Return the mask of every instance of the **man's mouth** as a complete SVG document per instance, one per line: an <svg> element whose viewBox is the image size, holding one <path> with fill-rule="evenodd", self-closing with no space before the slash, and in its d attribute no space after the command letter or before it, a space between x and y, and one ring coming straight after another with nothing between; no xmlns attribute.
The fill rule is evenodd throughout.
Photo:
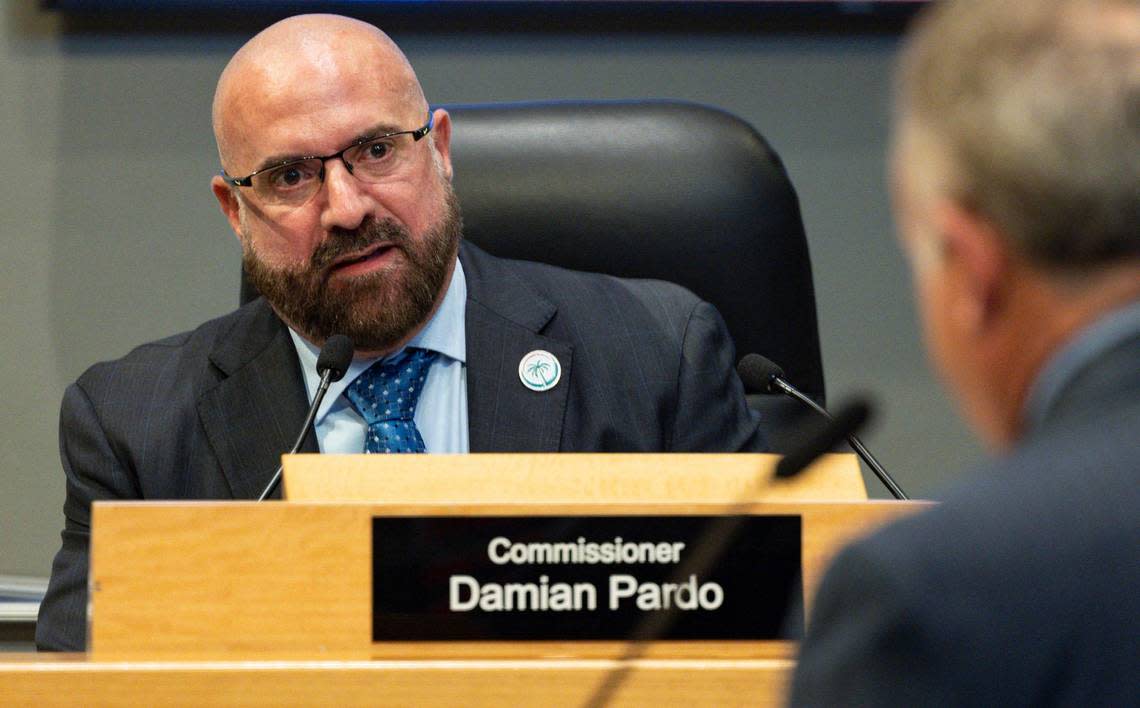
<svg viewBox="0 0 1140 708"><path fill-rule="evenodd" d="M384 262L390 259L396 249L393 243L386 242L367 247L366 249L342 256L335 259L329 268L329 274L356 275L371 271L377 268Z"/></svg>

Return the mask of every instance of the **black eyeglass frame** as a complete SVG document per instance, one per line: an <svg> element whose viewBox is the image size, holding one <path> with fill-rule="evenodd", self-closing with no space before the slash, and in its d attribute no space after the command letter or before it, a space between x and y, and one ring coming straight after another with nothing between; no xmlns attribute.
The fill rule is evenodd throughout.
<svg viewBox="0 0 1140 708"><path fill-rule="evenodd" d="M324 178L324 171L323 164L334 157L340 159L350 173L353 173L353 166L342 158L344 153L365 144L401 135L410 135L415 143L430 133L434 125L434 113L429 109L427 122L420 128L413 130L398 131L381 135L362 138L355 141L340 151L324 156L315 155L293 158L257 170L244 177L239 178L230 176L224 169L219 173L229 185L236 187L253 187L252 179L259 174L310 160L321 160L323 166L320 175L322 183Z"/></svg>

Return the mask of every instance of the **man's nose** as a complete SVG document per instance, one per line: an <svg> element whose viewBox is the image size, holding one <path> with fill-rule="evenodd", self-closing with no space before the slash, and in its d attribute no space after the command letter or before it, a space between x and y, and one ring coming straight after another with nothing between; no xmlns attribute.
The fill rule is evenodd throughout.
<svg viewBox="0 0 1140 708"><path fill-rule="evenodd" d="M325 163L324 187L326 191L326 203L321 215L322 227L327 230L339 228L350 230L359 226L375 205L369 194L363 189L364 185L353 175L346 164L340 159L331 159Z"/></svg>

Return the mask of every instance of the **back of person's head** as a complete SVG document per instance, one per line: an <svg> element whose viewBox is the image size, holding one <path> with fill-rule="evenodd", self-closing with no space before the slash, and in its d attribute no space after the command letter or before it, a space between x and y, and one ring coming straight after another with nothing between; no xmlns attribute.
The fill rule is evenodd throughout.
<svg viewBox="0 0 1140 708"><path fill-rule="evenodd" d="M923 147L910 158L930 163L921 168L932 189L993 223L1022 258L1046 272L1086 276L1106 266L1140 259L1140 4L1135 0L1033 0L1027 1L961 0L936 4L918 20L904 50L898 78L896 120L900 131L909 131Z"/></svg>

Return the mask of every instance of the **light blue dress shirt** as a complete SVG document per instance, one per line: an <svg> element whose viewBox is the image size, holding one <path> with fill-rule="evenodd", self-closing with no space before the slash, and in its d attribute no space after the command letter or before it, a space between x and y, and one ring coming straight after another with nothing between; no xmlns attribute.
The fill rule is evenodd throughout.
<svg viewBox="0 0 1140 708"><path fill-rule="evenodd" d="M414 417L428 453L467 453L469 448L466 366L465 311L467 295L466 283L462 265L457 261L448 289L438 310L427 324L407 345L439 352L429 370ZM364 360L354 360L343 378L331 384L315 418L316 435L321 453L362 453L367 425L342 392L377 359ZM320 382L315 368L320 349L289 329L299 357L309 401L312 401Z"/></svg>

